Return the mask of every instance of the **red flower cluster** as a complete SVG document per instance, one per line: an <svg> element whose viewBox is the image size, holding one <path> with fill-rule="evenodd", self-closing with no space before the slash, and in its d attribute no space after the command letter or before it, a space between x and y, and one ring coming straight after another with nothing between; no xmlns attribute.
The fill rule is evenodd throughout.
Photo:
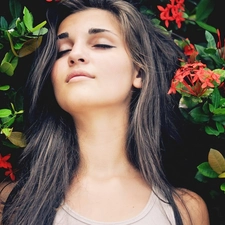
<svg viewBox="0 0 225 225"><path fill-rule="evenodd" d="M157 8L161 11L160 15L160 19L165 21L165 26L168 27L169 25L169 21L175 21L177 25L178 28L181 28L181 22L185 20L183 16L184 8L184 0L170 0L170 4L167 4L165 8L161 7L163 6L158 5Z"/></svg>
<svg viewBox="0 0 225 225"><path fill-rule="evenodd" d="M7 161L10 159L11 155L12 154L9 154L5 156L2 156L0 153L0 168L2 168L6 169L5 176L9 176L13 182L14 180L15 182L15 176L13 172L11 163Z"/></svg>
<svg viewBox="0 0 225 225"><path fill-rule="evenodd" d="M171 83L171 86L168 92L168 94L174 94L177 92L176 91L198 97L201 97L208 89L209 88L213 88L215 83L220 84L220 76L209 69L206 69L206 65L200 62L196 62L192 63L187 63L182 66L177 70L175 75Z"/></svg>

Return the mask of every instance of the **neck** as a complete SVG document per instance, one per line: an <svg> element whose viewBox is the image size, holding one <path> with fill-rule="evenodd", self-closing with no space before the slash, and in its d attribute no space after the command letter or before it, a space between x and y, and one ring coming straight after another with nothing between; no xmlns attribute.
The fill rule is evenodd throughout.
<svg viewBox="0 0 225 225"><path fill-rule="evenodd" d="M127 157L126 144L128 121L128 117L120 114L110 113L105 113L104 116L99 114L87 115L75 119L80 150L80 166L77 173L81 176L84 175L102 177L109 177L121 174L127 171L132 167Z"/></svg>

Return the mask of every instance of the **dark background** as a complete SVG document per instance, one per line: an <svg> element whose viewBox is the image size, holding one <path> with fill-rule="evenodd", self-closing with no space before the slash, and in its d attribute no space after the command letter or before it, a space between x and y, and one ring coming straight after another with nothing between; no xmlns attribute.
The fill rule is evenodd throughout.
<svg viewBox="0 0 225 225"><path fill-rule="evenodd" d="M221 179L217 179L209 180L208 183L201 183L194 178L197 171L197 166L201 163L207 161L208 153L211 147L218 150L225 156L225 139L219 139L213 136L206 135L197 125L191 124L183 119L177 111L178 115L176 120L180 136L179 140L168 140L167 147L167 151L165 154L165 170L170 181L173 185L187 188L196 192L204 199L208 207L210 215L211 225L225 225L225 194L220 189ZM54 1L50 2L46 2L45 0L20 0L20 2L28 8L33 15L35 25L45 20L45 14L47 9L55 4ZM20 59L18 67L15 74L11 79L10 83L13 83L15 87L20 87L25 82L33 57L33 53L31 55ZM223 22L224 12L224 8L221 4L221 0L214 0L215 5L214 9L207 22L221 31L221 37L225 37L225 26ZM188 37L192 43L205 42L204 33L201 29L197 30L190 26L183 30L176 31L177 33L185 38ZM161 0L149 0L137 1L133 0L132 2L139 8L143 5L152 10L157 11L156 6L161 4ZM5 4L0 6L0 15L11 20L8 8L8 0L3 0ZM15 165L17 164L17 160L22 150L20 149L15 149L11 161ZM0 150L1 155L7 154L9 148L5 147ZM0 177L3 177L3 172L0 172ZM0 99L0 105L4 102ZM198 2L197 0L193 2Z"/></svg>

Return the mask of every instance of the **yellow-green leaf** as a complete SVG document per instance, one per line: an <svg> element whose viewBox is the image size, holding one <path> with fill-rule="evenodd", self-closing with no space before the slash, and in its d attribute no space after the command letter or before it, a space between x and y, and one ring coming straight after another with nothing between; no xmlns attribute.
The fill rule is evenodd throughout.
<svg viewBox="0 0 225 225"><path fill-rule="evenodd" d="M2 133L7 137L9 137L11 135L12 129L13 128L4 128L1 130L1 134Z"/></svg>
<svg viewBox="0 0 225 225"><path fill-rule="evenodd" d="M217 177L221 178L225 178L225 172L222 173Z"/></svg>
<svg viewBox="0 0 225 225"><path fill-rule="evenodd" d="M39 38L34 38L29 40L24 43L22 47L18 52L19 57L23 57L30 54L36 50L40 45L42 40L42 37L37 37Z"/></svg>
<svg viewBox="0 0 225 225"><path fill-rule="evenodd" d="M220 174L224 172L225 172L225 160L222 154L217 150L211 148L209 153L208 156L208 161L211 167L216 173Z"/></svg>
<svg viewBox="0 0 225 225"><path fill-rule="evenodd" d="M0 66L0 72L3 73L7 74L8 76L12 76L14 73L14 69L10 63L9 62L5 62L1 65Z"/></svg>
<svg viewBox="0 0 225 225"><path fill-rule="evenodd" d="M19 132L12 132L10 136L9 135L8 140L16 146L20 147L22 148L26 146L26 143L24 138L23 133Z"/></svg>

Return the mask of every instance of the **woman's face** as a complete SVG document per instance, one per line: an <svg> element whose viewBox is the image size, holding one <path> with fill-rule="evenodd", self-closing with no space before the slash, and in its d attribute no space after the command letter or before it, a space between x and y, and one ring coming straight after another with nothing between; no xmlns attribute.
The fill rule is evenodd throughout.
<svg viewBox="0 0 225 225"><path fill-rule="evenodd" d="M58 57L54 65L51 76L56 98L60 106L66 111L72 115L78 113L102 108L107 109L112 109L112 107L128 107L130 102L132 85L139 89L141 85L141 80L138 76L138 70L134 66L124 41L123 35L118 21L110 12L98 9L89 9L84 11L78 12L67 17L60 25L58 31Z"/></svg>

